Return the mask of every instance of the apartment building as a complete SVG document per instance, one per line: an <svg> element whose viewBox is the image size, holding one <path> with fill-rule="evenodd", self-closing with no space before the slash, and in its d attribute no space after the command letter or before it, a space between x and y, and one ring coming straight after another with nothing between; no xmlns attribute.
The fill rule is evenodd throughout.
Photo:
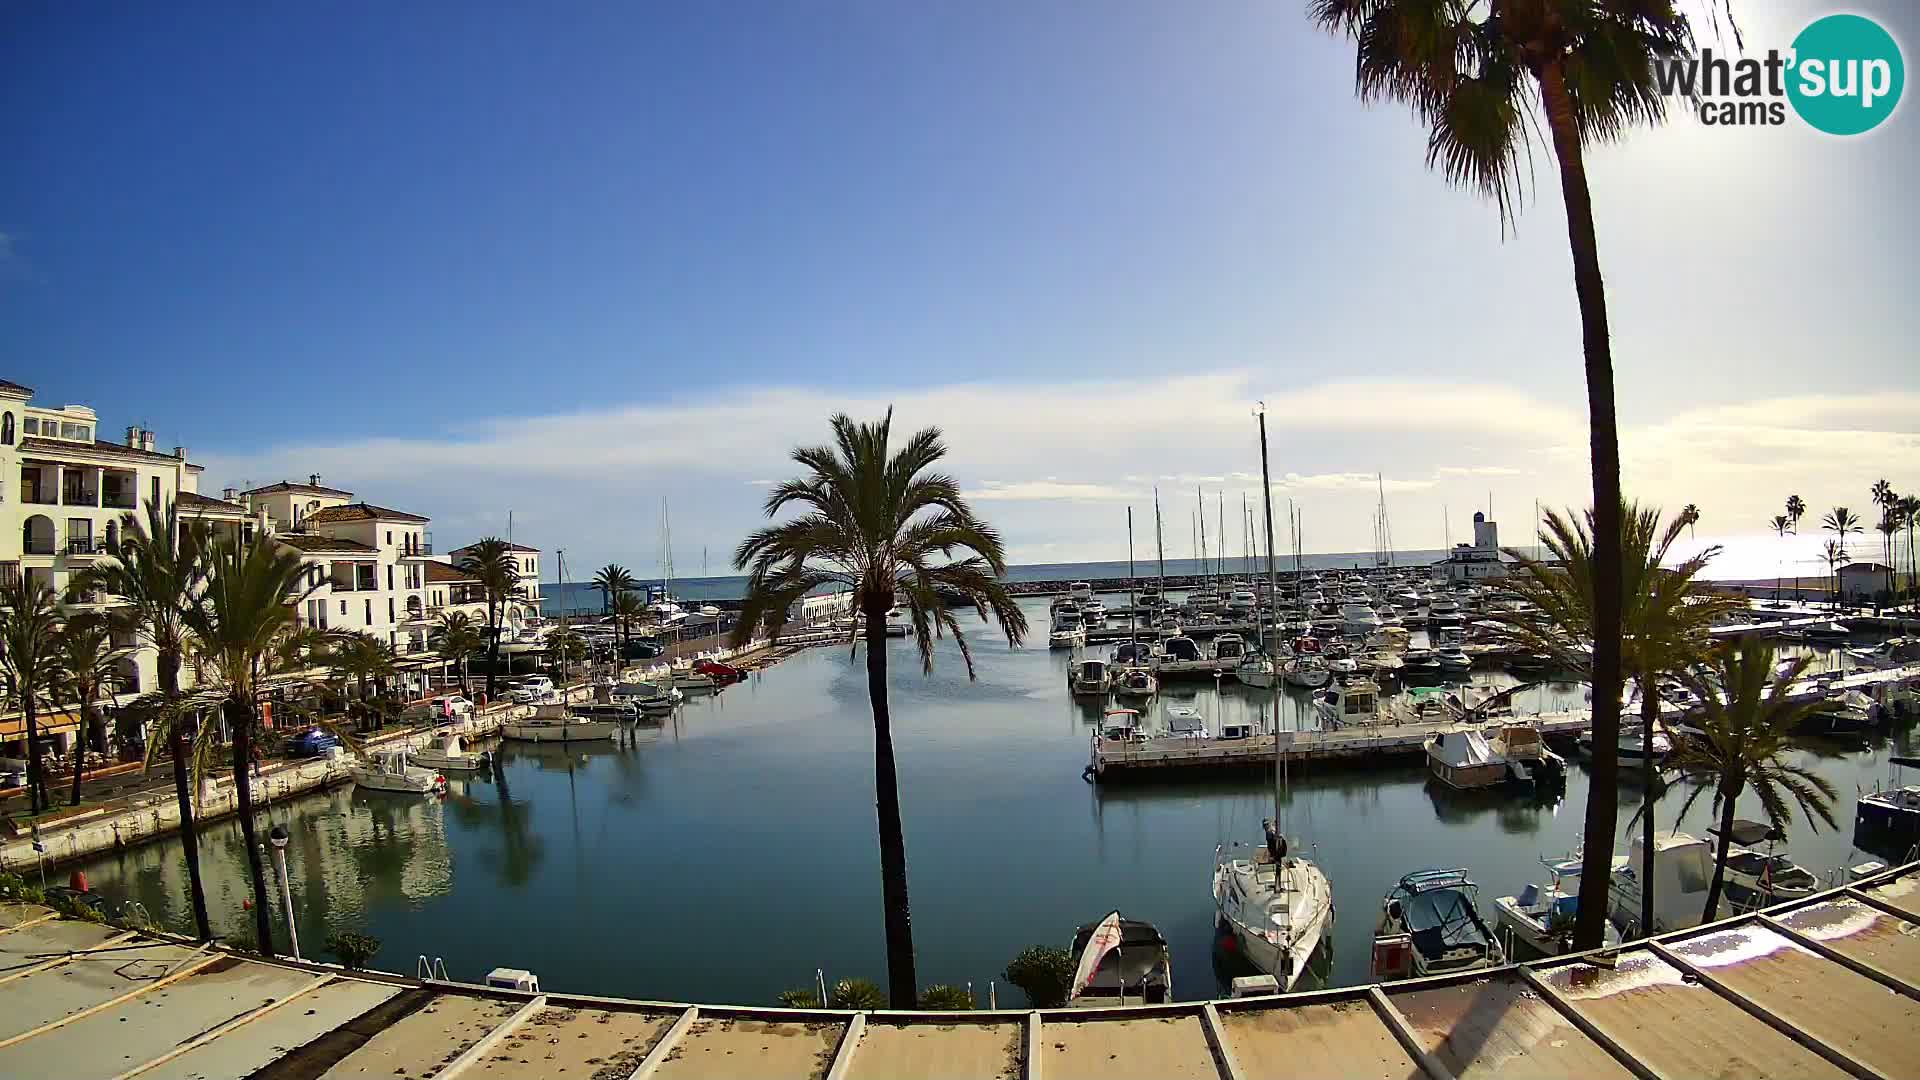
<svg viewBox="0 0 1920 1080"><path fill-rule="evenodd" d="M439 559L440 567L430 567L428 612L435 614L441 609L462 611L479 624L486 621L485 595L477 580L461 567L476 545L469 544L448 553ZM540 588L541 554L539 549L509 542L508 548L514 559L518 580L515 597L502 615L502 625L515 631L539 625L543 598Z"/></svg>

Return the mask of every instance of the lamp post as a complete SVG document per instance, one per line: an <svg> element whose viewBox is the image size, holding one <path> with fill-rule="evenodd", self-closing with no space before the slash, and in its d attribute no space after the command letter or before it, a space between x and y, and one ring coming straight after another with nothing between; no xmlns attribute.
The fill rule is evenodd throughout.
<svg viewBox="0 0 1920 1080"><path fill-rule="evenodd" d="M275 824L268 835L272 846L276 872L285 910L289 943L294 960L301 959L295 916L290 889L286 858L286 850L290 837L284 824Z"/></svg>

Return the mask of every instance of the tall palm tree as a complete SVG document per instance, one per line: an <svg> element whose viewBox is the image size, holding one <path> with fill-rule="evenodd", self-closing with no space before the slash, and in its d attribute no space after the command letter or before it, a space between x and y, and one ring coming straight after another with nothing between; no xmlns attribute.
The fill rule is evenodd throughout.
<svg viewBox="0 0 1920 1080"><path fill-rule="evenodd" d="M1862 533L1860 517L1845 506L1835 506L1822 520L1821 528L1833 534L1839 558L1835 559L1831 550L1828 554L1829 575L1833 580L1834 591L1832 595L1836 609L1840 606L1840 583L1833 569L1838 565L1844 565L1852 561L1847 552L1848 536Z"/></svg>
<svg viewBox="0 0 1920 1080"><path fill-rule="evenodd" d="M1700 510L1696 504L1690 503L1683 507L1679 519L1689 531L1689 540L1698 539L1694 529L1700 517Z"/></svg>
<svg viewBox="0 0 1920 1080"><path fill-rule="evenodd" d="M217 543L210 553L206 588L200 602L187 609L186 620L200 655L217 684L218 703L227 722L238 815L252 888L257 948L264 956L274 955L269 914L274 908L273 895L268 891L254 813L251 786L254 741L260 722L258 702L268 676L288 668L307 666L301 653L320 634L300 630L297 604L319 586L309 582L299 553L263 536L244 543Z"/></svg>
<svg viewBox="0 0 1920 1080"><path fill-rule="evenodd" d="M1026 618L1000 579L1006 566L1000 534L974 515L951 476L931 471L947 452L938 428L920 430L895 450L891 449L891 409L880 422L858 424L843 414L831 418L835 445L796 448L790 456L808 472L771 490L763 507L770 518L791 506L803 511L797 517L758 530L741 543L734 556L735 567L750 570L745 601L731 639L742 646L763 626L769 637L778 639L795 604L816 589L833 586L851 590L853 603L866 616L866 671L875 731L876 797L890 996L895 1001L917 1001L905 850L887 688L886 613L898 603L906 608L924 672L932 672L935 636L952 633L971 680L975 666L960 623L942 596L961 597L982 617L997 620L1010 645L1018 645L1027 630Z"/></svg>
<svg viewBox="0 0 1920 1080"><path fill-rule="evenodd" d="M614 599L611 610L620 636L620 662L616 665L616 669L624 668L626 659L629 655L630 639L632 630L643 623L647 615L646 604L634 592L620 592Z"/></svg>
<svg viewBox="0 0 1920 1080"><path fill-rule="evenodd" d="M1702 919L1713 920L1721 895L1737 800L1749 788L1757 795L1771 826L1783 829L1792 818L1791 798L1814 828L1816 816L1832 828L1836 823L1830 808L1837 792L1822 776L1785 760L1792 731L1815 701L1792 701L1787 693L1813 658L1796 657L1783 672L1777 672L1774 646L1764 639L1750 636L1718 648L1693 677L1702 705L1696 724L1702 734L1683 743L1672 764L1704 781L1684 800L1681 817L1707 789L1713 791L1713 807L1720 817L1716 863Z"/></svg>
<svg viewBox="0 0 1920 1080"><path fill-rule="evenodd" d="M612 613L614 600L620 595L637 587L637 581L627 569L617 564L609 564L597 572L593 580L593 587L603 593L603 615Z"/></svg>
<svg viewBox="0 0 1920 1080"><path fill-rule="evenodd" d="M487 697L491 702L496 696L502 613L515 592L519 581L518 562L507 542L497 537L487 537L469 546L460 567L480 582L486 600L489 665L487 676Z"/></svg>
<svg viewBox="0 0 1920 1080"><path fill-rule="evenodd" d="M1897 502L1883 507L1881 518L1875 527L1883 536L1883 552L1886 559L1886 588L1889 598L1892 598L1895 587L1894 555L1896 547L1896 538L1902 528L1902 522L1898 513Z"/></svg>
<svg viewBox="0 0 1920 1080"><path fill-rule="evenodd" d="M1538 119L1527 114L1538 103L1558 162L1582 330L1597 544L1591 569L1598 577L1593 666L1596 744L1613 747L1619 720L1622 549L1620 459L1606 299L1584 157L1586 144L1615 139L1634 123L1661 121L1666 104L1653 75L1656 62L1689 54L1693 45L1690 23L1667 4L1620 0L1494 0L1486 5L1460 0L1308 0L1309 17L1327 30L1351 36L1356 45L1356 90L1361 98L1405 101L1429 128L1428 163L1440 167L1448 179L1493 199L1504 221L1517 210ZM1588 831L1611 830L1615 798L1610 787L1587 807ZM1589 912L1576 943L1584 949L1599 946L1602 924ZM1612 780L1613 751L1604 750L1596 790ZM1595 879L1604 878L1605 866L1594 863Z"/></svg>
<svg viewBox="0 0 1920 1080"><path fill-rule="evenodd" d="M28 782L31 810L36 814L52 806L41 753L38 719L40 706L54 689L58 646L64 619L52 592L23 573L13 573L0 586L0 672L6 679L7 698L21 710L28 746Z"/></svg>
<svg viewBox="0 0 1920 1080"><path fill-rule="evenodd" d="M1697 576L1721 549L1715 545L1670 568L1663 566L1687 521L1682 514L1662 527L1658 509L1630 504L1623 507L1621 544L1627 560L1620 598L1623 612L1622 661L1640 689L1644 784L1653 791L1653 736L1659 716L1659 682L1662 676L1682 672L1703 657L1710 646L1709 630L1717 616L1736 607L1734 599L1706 592ZM1574 671L1588 670L1595 632L1598 585L1593 566L1597 524L1590 510L1578 520L1549 511L1541 536L1550 558L1543 561L1508 548L1518 565L1507 586L1549 617L1545 626L1515 613L1497 616L1502 636L1531 652L1547 652ZM1598 885L1590 896L1583 881L1579 910L1584 921L1590 909L1604 919L1613 824L1611 811L1605 825L1587 835L1585 849L1598 851L1602 868L1595 872ZM1652 859L1654 823L1650 805L1640 814L1646 859ZM1617 744L1603 746L1597 732L1594 741L1596 767L1593 787L1600 787L1599 757L1617 755ZM1650 874L1643 883L1643 921L1650 920L1653 909ZM1606 796L1617 803L1617 790Z"/></svg>
<svg viewBox="0 0 1920 1080"><path fill-rule="evenodd" d="M445 662L458 662L463 696L469 693L468 664L469 656L483 646L484 638L467 613L455 611L443 611L437 618L435 626L430 632L430 641Z"/></svg>
<svg viewBox="0 0 1920 1080"><path fill-rule="evenodd" d="M1785 515L1776 515L1767 524L1775 531L1777 536L1783 540L1785 536L1791 529L1791 523ZM1777 565L1775 601L1779 601L1782 590L1782 576Z"/></svg>
<svg viewBox="0 0 1920 1080"><path fill-rule="evenodd" d="M124 515L120 530L108 532L105 556L75 576L71 587L78 591L101 591L121 598L141 636L157 653L158 694L167 702L177 702L181 695L180 674L185 655L185 616L203 588L209 539L205 526L199 523L182 523L175 503L147 503L144 522L131 514ZM162 714L168 750L171 756L182 847L196 929L201 940L211 940L212 932L199 861L194 792L190 785L186 712L171 708ZM148 746L147 762L151 764L154 746Z"/></svg>
<svg viewBox="0 0 1920 1080"><path fill-rule="evenodd" d="M387 680L398 674L391 646L369 633L361 631L339 630L324 634L325 649L322 661L343 684L351 680L358 688L359 714L355 721L376 728L380 726L382 717L376 702ZM370 694L369 681L375 684Z"/></svg>
<svg viewBox="0 0 1920 1080"><path fill-rule="evenodd" d="M1790 522L1790 531L1796 535L1798 523L1807 511L1807 507L1803 499L1796 494L1790 494L1785 503L1785 510ZM1801 599L1800 588L1800 576L1796 565L1796 603Z"/></svg>
<svg viewBox="0 0 1920 1080"><path fill-rule="evenodd" d="M81 801L85 749L90 743L105 750L105 723L96 706L99 700L125 681L119 666L137 650L114 645L115 620L103 612L86 612L69 618L57 636L53 656L52 683L59 700L78 706L79 724L75 739L74 772L70 804L77 807Z"/></svg>
<svg viewBox="0 0 1920 1080"><path fill-rule="evenodd" d="M1920 529L1920 495L1908 495L1900 498L1896 507L1907 534L1907 595L1913 594L1916 582L1920 580L1920 550L1915 547L1916 531Z"/></svg>
<svg viewBox="0 0 1920 1080"><path fill-rule="evenodd" d="M1842 602L1841 585L1837 575L1837 569L1850 563L1851 559L1840 542L1831 539L1825 542L1822 555L1828 566L1834 609L1838 610Z"/></svg>

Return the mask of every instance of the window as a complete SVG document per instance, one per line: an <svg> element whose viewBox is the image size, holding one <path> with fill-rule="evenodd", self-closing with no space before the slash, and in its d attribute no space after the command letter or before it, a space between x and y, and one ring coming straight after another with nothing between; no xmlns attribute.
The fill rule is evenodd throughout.
<svg viewBox="0 0 1920 1080"><path fill-rule="evenodd" d="M347 600L343 598L339 602L339 613L343 618L347 613Z"/></svg>
<svg viewBox="0 0 1920 1080"><path fill-rule="evenodd" d="M387 588L390 592L394 587L394 566L390 564L386 568Z"/></svg>
<svg viewBox="0 0 1920 1080"><path fill-rule="evenodd" d="M24 435L35 435L39 433L39 421L35 418L29 417L24 419L23 430Z"/></svg>
<svg viewBox="0 0 1920 1080"><path fill-rule="evenodd" d="M150 503L158 508L161 498L161 482L160 477L156 475L150 478Z"/></svg>
<svg viewBox="0 0 1920 1080"><path fill-rule="evenodd" d="M0 418L0 444L11 445L15 442L15 417L10 411Z"/></svg>
<svg viewBox="0 0 1920 1080"><path fill-rule="evenodd" d="M388 602L388 620L390 623L396 621L395 606L394 598L389 597Z"/></svg>
<svg viewBox="0 0 1920 1080"><path fill-rule="evenodd" d="M388 545L392 545L393 541L393 534L391 530L385 532L385 543Z"/></svg>

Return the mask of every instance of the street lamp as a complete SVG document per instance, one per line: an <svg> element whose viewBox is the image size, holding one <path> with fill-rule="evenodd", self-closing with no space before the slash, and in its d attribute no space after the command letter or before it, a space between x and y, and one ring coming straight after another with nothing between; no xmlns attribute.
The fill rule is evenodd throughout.
<svg viewBox="0 0 1920 1080"><path fill-rule="evenodd" d="M275 824L270 831L269 839L272 846L275 866L286 915L289 942L293 959L301 959L286 860L286 849L290 836L284 824Z"/></svg>

